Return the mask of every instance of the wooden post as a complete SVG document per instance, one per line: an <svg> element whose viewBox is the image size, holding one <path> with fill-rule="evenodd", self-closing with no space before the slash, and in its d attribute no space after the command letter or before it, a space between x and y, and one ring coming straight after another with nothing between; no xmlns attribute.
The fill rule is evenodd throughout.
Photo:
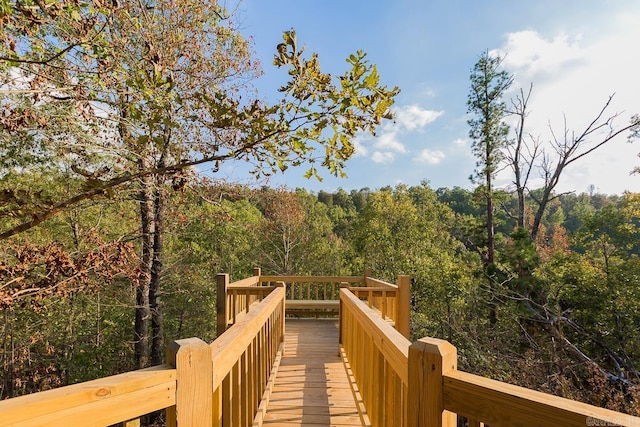
<svg viewBox="0 0 640 427"><path fill-rule="evenodd" d="M216 298L217 320L217 336L219 336L226 331L228 324L227 299L227 290L229 283L229 274L218 274L216 277L217 289Z"/></svg>
<svg viewBox="0 0 640 427"><path fill-rule="evenodd" d="M285 295L281 314L282 324L282 328L280 332L281 333L280 337L279 342L284 342L285 336L285 332L286 324L285 320L286 318L286 283L283 281L279 281L274 285L278 288L280 288L280 287L285 289Z"/></svg>
<svg viewBox="0 0 640 427"><path fill-rule="evenodd" d="M261 268L257 267L253 267L253 276L254 276L258 277L256 285L257 287L262 286L262 284L260 280L261 272ZM261 298L257 295L255 296L249 296L247 297L248 301L247 312L248 314L249 309L249 305L253 304L256 300L261 301Z"/></svg>
<svg viewBox="0 0 640 427"><path fill-rule="evenodd" d="M397 280L398 290L396 305L397 314L396 317L396 329L405 337L410 340L410 323L411 301L411 281L410 276L404 275L400 275Z"/></svg>
<svg viewBox="0 0 640 427"><path fill-rule="evenodd" d="M362 286L366 287L367 285L367 278L371 277L372 273L372 269L370 268L366 268L364 271Z"/></svg>
<svg viewBox="0 0 640 427"><path fill-rule="evenodd" d="M213 422L213 413L212 355L211 348L205 342L197 338L190 338L171 342L167 348L167 363L177 369L176 382L176 405L167 409L167 427L182 427L189 426L194 427L205 426L210 427Z"/></svg>
<svg viewBox="0 0 640 427"><path fill-rule="evenodd" d="M340 301L339 306L339 344L343 343L342 337L343 325L343 304L341 296L340 298L341 290L344 289L349 289L349 283L347 282L341 282L340 285L339 297Z"/></svg>
<svg viewBox="0 0 640 427"><path fill-rule="evenodd" d="M446 341L433 338L422 338L411 345L409 351L408 415L406 426L457 427L457 415L444 410L443 399L443 374L457 369L457 352L455 347Z"/></svg>

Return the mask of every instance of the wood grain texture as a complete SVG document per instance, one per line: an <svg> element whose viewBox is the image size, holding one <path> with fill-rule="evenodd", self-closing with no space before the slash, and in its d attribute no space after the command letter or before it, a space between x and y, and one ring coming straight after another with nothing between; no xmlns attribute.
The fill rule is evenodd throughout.
<svg viewBox="0 0 640 427"><path fill-rule="evenodd" d="M446 410L443 401L443 375L457 370L457 352L455 347L446 341L433 338L423 338L412 344L409 349L409 374L408 416L407 425L414 425L438 427L455 427L457 423L457 415Z"/></svg>
<svg viewBox="0 0 640 427"><path fill-rule="evenodd" d="M0 425L27 426L62 425L68 426L106 425L131 419L143 414L175 405L176 370L166 365L126 373L11 399L0 402Z"/></svg>
<svg viewBox="0 0 640 427"><path fill-rule="evenodd" d="M263 424L270 427L281 426L313 426L317 425L328 426L363 426L360 418L344 365L339 355L337 322L333 320L288 319L285 340L285 350L282 357Z"/></svg>
<svg viewBox="0 0 640 427"><path fill-rule="evenodd" d="M640 418L620 413L540 392L459 371L451 371L443 375L443 402L446 409L488 424L493 427L510 426L519 427L551 426L564 427L582 427L590 425L640 427Z"/></svg>
<svg viewBox="0 0 640 427"><path fill-rule="evenodd" d="M167 362L177 370L178 382L176 392L176 405L167 411L167 425L188 426L211 426L213 422L213 400L211 350L208 344L197 338L190 338L171 342L167 349ZM193 414L199 414L195 418Z"/></svg>

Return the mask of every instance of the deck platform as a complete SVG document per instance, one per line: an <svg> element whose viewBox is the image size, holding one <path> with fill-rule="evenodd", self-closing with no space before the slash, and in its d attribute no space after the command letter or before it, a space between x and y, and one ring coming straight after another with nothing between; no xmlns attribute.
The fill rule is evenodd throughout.
<svg viewBox="0 0 640 427"><path fill-rule="evenodd" d="M263 424L271 427L280 426L363 426L344 364L339 354L338 331L337 319L324 320L286 319L285 351L280 364Z"/></svg>

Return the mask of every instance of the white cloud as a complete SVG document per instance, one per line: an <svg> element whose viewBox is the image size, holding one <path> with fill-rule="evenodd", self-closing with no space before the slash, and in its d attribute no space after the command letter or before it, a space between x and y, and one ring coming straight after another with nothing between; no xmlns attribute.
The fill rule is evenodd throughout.
<svg viewBox="0 0 640 427"><path fill-rule="evenodd" d="M408 105L406 106L394 108L395 121L385 123L380 130L378 136L373 138L365 137L355 142L355 155L360 156L368 156L370 148L375 151L371 154L371 160L376 163L390 163L394 161L397 154L406 154L408 151L403 141L406 138L411 138L411 133L422 130L426 126L431 123L445 112L439 111L434 111L425 109L416 105Z"/></svg>
<svg viewBox="0 0 640 427"><path fill-rule="evenodd" d="M640 27L632 23L640 19L640 14L636 13L632 17L621 14L616 24L606 28L595 27L585 31L585 37L563 33L550 37L546 37L534 31L524 31L508 34L504 44L498 51L507 54L503 66L516 77L512 89L526 88L533 82L533 93L529 103L530 114L527 120L527 131L545 141L553 139L549 128L559 137L564 136L565 124L569 132L581 133L601 110L610 95L615 94L609 109L603 114L605 119L619 113L613 122L615 128L626 126L631 115L640 112L640 86L637 81L638 59L623 48L640 39ZM585 191L589 184L594 184L604 193L620 193L622 188L638 191L640 179L629 175L629 171L640 163L635 155L640 149L635 145L626 143L626 133L564 170L557 191ZM602 138L601 134L592 136L590 147ZM549 146L546 152L553 154Z"/></svg>
<svg viewBox="0 0 640 427"><path fill-rule="evenodd" d="M505 44L499 49L491 51L504 57L503 66L515 74L517 79L525 81L539 81L556 76L558 72L565 72L572 68L578 68L585 64L587 52L580 46L580 35L571 38L563 33L549 40L545 39L537 31L528 30L507 34Z"/></svg>
<svg viewBox="0 0 640 427"><path fill-rule="evenodd" d="M368 156L368 151L367 147L363 144L360 138L354 138L353 142L354 150L354 157Z"/></svg>
<svg viewBox="0 0 640 427"><path fill-rule="evenodd" d="M399 107L394 109L395 119L396 125L400 131L411 131L420 130L434 121L444 113L443 111L427 110L415 105L406 105L408 106Z"/></svg>
<svg viewBox="0 0 640 427"><path fill-rule="evenodd" d="M376 138L374 143L374 147L378 149L384 149L392 151L401 153L405 153L406 149L404 145L397 138L397 132L386 132Z"/></svg>
<svg viewBox="0 0 640 427"><path fill-rule="evenodd" d="M392 163L394 160L394 154L390 152L385 152L375 151L372 156L371 159L376 163L383 163L381 164Z"/></svg>
<svg viewBox="0 0 640 427"><path fill-rule="evenodd" d="M468 144L469 146L469 141L466 139L462 138L458 138L454 140L453 139L452 143L454 147L459 148L467 148Z"/></svg>
<svg viewBox="0 0 640 427"><path fill-rule="evenodd" d="M442 151L438 150L423 149L419 154L416 159L417 161L434 165L438 164L442 162L446 156Z"/></svg>
<svg viewBox="0 0 640 427"><path fill-rule="evenodd" d="M430 86L426 84L421 84L420 86L419 84L419 89L420 97L423 98L435 98L437 94L435 90Z"/></svg>

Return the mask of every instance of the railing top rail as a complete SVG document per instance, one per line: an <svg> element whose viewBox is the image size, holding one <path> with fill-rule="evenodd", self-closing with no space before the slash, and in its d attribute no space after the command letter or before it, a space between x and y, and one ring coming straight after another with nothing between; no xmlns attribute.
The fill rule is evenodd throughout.
<svg viewBox="0 0 640 427"><path fill-rule="evenodd" d="M234 288L238 287L255 286L260 283L260 277L258 276L252 276L247 278L246 278L229 284L228 287L232 287Z"/></svg>
<svg viewBox="0 0 640 427"><path fill-rule="evenodd" d="M258 332L280 303L284 301L285 297L285 291L284 287L278 287L257 305L245 316L212 342L210 346L212 350L212 362L214 367L213 378L213 388L216 389L241 356Z"/></svg>
<svg viewBox="0 0 640 427"><path fill-rule="evenodd" d="M228 290L232 292L234 291L241 292L256 293L254 294L262 293L266 293L276 288L276 286L232 286L234 287L228 286Z"/></svg>
<svg viewBox="0 0 640 427"><path fill-rule="evenodd" d="M640 418L560 397L464 372L455 370L443 374L443 389L444 409L494 425L514 425L514 419L518 419L518 425L542 425L570 427L582 427L590 425L615 425L640 427Z"/></svg>
<svg viewBox="0 0 640 427"><path fill-rule="evenodd" d="M384 287L396 289L398 288L398 286L394 284L389 283L379 279L377 279L370 277L366 277L364 281L365 282L365 286L371 286Z"/></svg>
<svg viewBox="0 0 640 427"><path fill-rule="evenodd" d="M30 425L83 425L89 420L97 425L109 425L137 417L143 414L166 408L175 404L176 380L176 370L168 365L161 365L150 368L143 369L32 394L13 398L0 402L1 424L6 425L21 425L26 422Z"/></svg>
<svg viewBox="0 0 640 427"><path fill-rule="evenodd" d="M341 289L340 294L340 298L346 308L351 308L351 312L363 325L365 329L371 333L373 341L396 373L405 384L408 384L408 361L409 349L411 342L387 322L380 317L379 313L369 307L359 299L348 289Z"/></svg>
<svg viewBox="0 0 640 427"><path fill-rule="evenodd" d="M349 289L353 292L361 292L359 293L368 292L395 292L397 291L397 287L393 288L385 286L379 287L373 287L358 286L354 287L350 287Z"/></svg>
<svg viewBox="0 0 640 427"><path fill-rule="evenodd" d="M344 282L351 283L363 283L364 279L362 276L285 276L264 275L260 276L260 282L274 282L281 281L289 283L325 282L332 283L340 283Z"/></svg>

